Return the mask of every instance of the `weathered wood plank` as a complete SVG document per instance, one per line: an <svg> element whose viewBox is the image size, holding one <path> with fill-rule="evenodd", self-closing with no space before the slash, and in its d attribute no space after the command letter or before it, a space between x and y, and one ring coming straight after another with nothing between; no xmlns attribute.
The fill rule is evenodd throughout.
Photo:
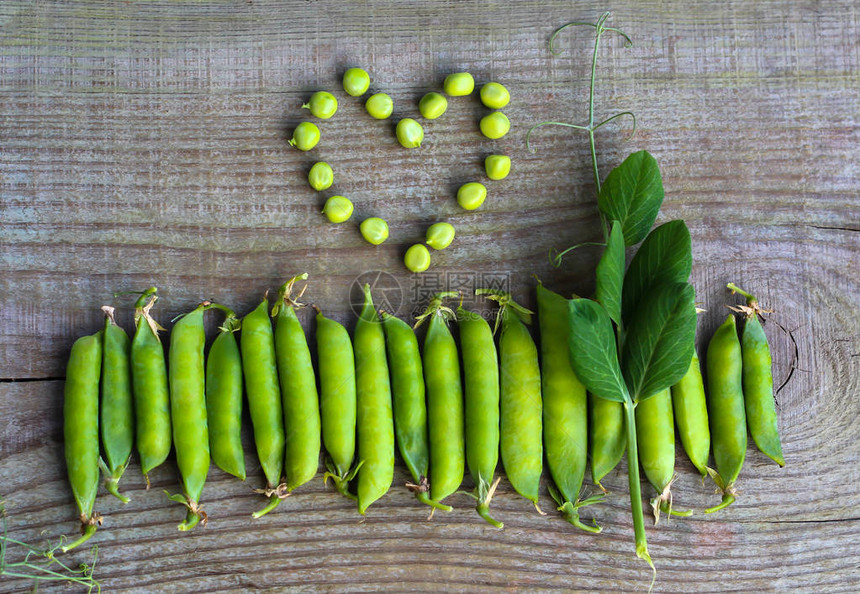
<svg viewBox="0 0 860 594"><path fill-rule="evenodd" d="M552 58L544 45L555 25L597 16L600 7L564 2L248 2L10 2L0 4L0 376L0 493L8 505L12 535L31 542L76 531L61 451L61 379L71 341L101 325L99 307L114 291L159 284L163 294L157 316L163 322L208 297L246 311L287 276L304 269L312 275L308 297L350 325L349 291L355 277L370 269L390 272L403 289L402 316L435 276L413 277L401 265L402 254L435 220L446 219L458 227L454 246L434 256L433 272L450 281L465 273L507 279L517 297L530 304L533 272L556 290L589 294L597 252L586 247L553 269L547 250L599 237L586 139L567 130L545 127L534 137L535 154L525 148L526 129L537 121L584 118L591 41L587 30L565 32L559 40L566 53ZM856 87L860 86L859 24L853 2L746 2L616 2L613 22L634 36L633 49L609 37L601 52L596 111L634 110L641 125L629 142L624 128L597 134L603 174L630 151L648 148L660 162L667 194L660 220L686 218L695 241L694 283L704 307L699 342L703 346L725 314L725 282L736 281L778 310L767 325L779 385L779 416L788 466L779 470L751 449L741 479L741 498L726 512L649 528L650 545L659 569L658 591L789 589L851 591L860 578L860 439L860 345L860 197ZM154 472L154 489L144 491L134 463L126 481L133 500L127 507L100 495L97 505L105 515L97 573L109 589L177 591L263 587L317 590L646 589L651 575L633 557L624 465L606 479L614 494L592 511L607 529L596 537L577 533L557 517L540 518L503 482L495 506L507 529L498 533L481 524L466 497L455 498L456 512L430 520L402 488L395 488L361 522L351 506L314 481L257 524L246 518L258 503L249 488L213 469L204 496L212 524L187 536L174 531L182 511L160 493L178 488L171 465ZM501 142L482 140L475 124L484 111L476 99L454 101L445 118L427 124L427 143L415 153L396 146L389 122L369 121L360 102L340 93L340 113L322 124L323 141L313 154L298 154L285 144L310 90L339 90L339 74L351 64L368 68L378 89L394 96L397 116L415 114L417 99L452 71L469 70L481 81L495 78L512 89L512 133ZM376 249L364 244L353 224L331 227L317 212L323 200L303 180L314 159L329 159L338 174L335 189L355 200L358 218L381 213L392 225L392 240ZM490 197L480 212L463 213L452 198L459 183L480 177L482 157L500 149L515 160L510 179L490 184ZM677 504L701 509L715 500L680 453ZM29 584L4 580L0 590L28 589ZM249 456L250 484L262 481Z"/></svg>

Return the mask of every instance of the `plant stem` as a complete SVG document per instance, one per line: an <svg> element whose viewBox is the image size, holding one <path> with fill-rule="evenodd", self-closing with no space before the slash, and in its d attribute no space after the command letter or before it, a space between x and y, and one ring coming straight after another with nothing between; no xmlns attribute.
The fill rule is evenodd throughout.
<svg viewBox="0 0 860 594"><path fill-rule="evenodd" d="M635 405L631 399L624 402L628 452L627 452L629 487L631 502L631 509L633 518L637 557L646 561L657 574L648 551L642 502L639 470L638 451L635 418Z"/></svg>

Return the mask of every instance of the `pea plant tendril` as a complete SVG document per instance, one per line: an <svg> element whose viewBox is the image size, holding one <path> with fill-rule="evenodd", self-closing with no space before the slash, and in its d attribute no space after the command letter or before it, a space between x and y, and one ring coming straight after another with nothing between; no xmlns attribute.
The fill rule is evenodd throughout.
<svg viewBox="0 0 860 594"><path fill-rule="evenodd" d="M632 129L630 137L635 133L637 122L635 114L629 111L619 112L595 124L594 95L595 97L597 61L599 48L602 35L607 31L616 33L625 39L625 47L632 47L633 43L630 37L620 29L606 26L606 22L609 18L611 13L607 11L600 16L596 23L577 21L566 24L556 30L550 38L549 45L550 52L554 55L561 55L561 51L556 50L555 45L556 39L561 32L571 27L578 26L586 26L595 28L595 36L591 67L588 107L588 119L585 125L554 121L541 122L531 127L526 135L526 143L529 151L536 152L530 142L532 133L537 129L546 126L560 126L583 131L588 134L594 180L597 193L601 192L601 184L597 159L595 135L595 131L605 125L619 118L626 116L632 118ZM590 242L585 242L570 247L552 256L551 260L556 267L560 267L563 256L571 251L586 246L602 246L606 243ZM601 223L603 232L604 242L608 239L608 228L606 219L601 213Z"/></svg>
<svg viewBox="0 0 860 594"><path fill-rule="evenodd" d="M76 570L59 559L54 555L64 545L65 536L54 545L48 544L47 549L41 549L8 536L7 518L4 502L0 499L0 522L2 529L0 536L0 578L29 579L34 580L33 592L36 591L40 582L63 582L77 584L87 588L87 592L101 592L101 584L93 577L98 555L98 546L92 546L93 559L91 564L81 563ZM7 561L7 552L11 545L22 548L26 551L21 561L11 562Z"/></svg>
<svg viewBox="0 0 860 594"><path fill-rule="evenodd" d="M571 26L591 26L596 31L592 61L587 124L583 125L560 122L542 122L532 127L527 138L528 149L531 132L542 126L557 125L587 132L604 242L579 243L556 255L553 262L557 267L565 253L586 245L600 245L604 248L597 269L594 299L574 298L568 301L569 357L572 370L588 391L596 397L623 405L627 450L629 489L637 557L647 562L652 570L652 588L656 579L656 571L647 546L640 479L638 439L635 412L639 404L676 384L686 373L694 347L696 324L695 291L688 281L692 267L691 237L684 221L671 221L652 229L664 198L662 179L656 159L645 150L632 153L601 182L597 159L594 131L623 116L631 117L635 133L636 119L632 112L620 112L595 124L594 103L597 58L601 36L608 31L621 35L630 47L632 41L622 30L606 26L610 13L605 11L595 23L574 22L557 29L550 39L550 52L557 54L553 42L560 32ZM642 243L627 268L626 250ZM643 462L649 464L649 453L643 450Z"/></svg>

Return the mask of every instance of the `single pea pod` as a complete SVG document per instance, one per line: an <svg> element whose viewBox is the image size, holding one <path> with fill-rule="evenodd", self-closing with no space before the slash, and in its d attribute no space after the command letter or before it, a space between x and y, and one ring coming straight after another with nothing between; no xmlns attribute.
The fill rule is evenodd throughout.
<svg viewBox="0 0 860 594"><path fill-rule="evenodd" d="M417 340L414 331L407 323L381 310L380 315L384 331L390 376L396 442L402 458L410 472L414 482L405 485L414 493L419 502L429 505L433 505L430 499L429 465L430 457L427 424L427 410L425 400L425 386L422 370L422 363ZM450 506L443 506L450 512Z"/></svg>
<svg viewBox="0 0 860 594"><path fill-rule="evenodd" d="M750 433L758 449L774 461L782 468L785 464L778 428L773 388L772 357L767 338L758 316L764 312L758 304L756 297L742 290L733 284L729 284L728 288L746 297L747 305L734 309L743 314L745 320L741 338L741 347L743 364L742 377L746 417Z"/></svg>
<svg viewBox="0 0 860 594"><path fill-rule="evenodd" d="M529 322L532 312L513 302L509 294L478 289L479 293L499 302L500 306L497 325L502 326L499 341L500 369L500 445L502 461L508 479L518 493L532 502L539 513L544 514L539 506L538 498L543 459L541 382L537 348L525 324Z"/></svg>
<svg viewBox="0 0 860 594"><path fill-rule="evenodd" d="M601 398L589 393L588 397L589 417L589 443L591 462L592 480L604 493L608 492L601 482L605 476L615 468L626 450L627 442L625 423L625 411L622 403Z"/></svg>
<svg viewBox="0 0 860 594"><path fill-rule="evenodd" d="M564 518L573 525L590 532L597 533L602 529L594 522L592 526L582 523L579 517L579 509L601 500L602 496L580 499L580 495L588 458L587 397L586 390L573 371L569 361L569 332L567 299L538 283L536 290L540 336L542 401L543 405L543 436L547 462L555 487L549 490Z"/></svg>
<svg viewBox="0 0 860 594"><path fill-rule="evenodd" d="M288 493L311 480L318 472L321 443L321 424L315 374L305 333L293 309L301 305L292 299L292 289L296 281L307 279L306 273L292 278L280 288L278 302L274 307L272 314L275 319L275 348L284 416L285 436L284 472Z"/></svg>
<svg viewBox="0 0 860 594"><path fill-rule="evenodd" d="M204 352L205 338L203 314L210 306L209 302L204 302L191 312L181 317L171 332L169 352L169 382L174 445L183 494L169 495L171 499L186 506L187 512L185 519L177 527L182 531L192 530L201 520L205 526L207 515L200 507L200 500L210 464L210 456L205 394Z"/></svg>
<svg viewBox="0 0 860 594"><path fill-rule="evenodd" d="M347 498L356 499L348 490L349 483L355 476L357 469L352 467L355 453L356 407L355 364L352 342L345 327L334 320L325 317L317 306L313 306L316 311L316 335L320 390L319 394L323 444L328 455L324 480L332 479L338 491Z"/></svg>
<svg viewBox="0 0 860 594"><path fill-rule="evenodd" d="M240 328L240 322L233 311L221 305L212 304L227 315L209 351L206 363L205 392L210 449L213 462L224 471L244 481L246 477L244 454L241 438L243 379L241 354L235 333Z"/></svg>
<svg viewBox="0 0 860 594"><path fill-rule="evenodd" d="M82 535L76 540L60 548L63 553L75 548L91 538L101 523L101 516L93 510L99 482L99 384L102 362L102 350L103 330L91 335L80 338L73 344L67 366L64 394L63 420L64 424L64 450L69 481L79 514Z"/></svg>
<svg viewBox="0 0 860 594"><path fill-rule="evenodd" d="M707 476L707 466L710 449L710 433L708 422L707 405L699 359L694 349L689 369L682 379L671 388L672 400L675 421L682 444L690 460L703 477Z"/></svg>
<svg viewBox="0 0 860 594"><path fill-rule="evenodd" d="M438 502L457 491L462 483L465 470L465 427L463 394L458 353L456 343L447 325L447 320L456 316L452 310L442 305L445 298L457 297L456 291L436 294L431 300L426 312L419 319L419 323L429 318L428 330L425 337L423 358L427 400L430 452L430 494L433 501Z"/></svg>
<svg viewBox="0 0 860 594"><path fill-rule="evenodd" d="M640 463L647 479L657 491L657 496L651 502L656 525L659 521L661 511L674 516L692 516L692 511L681 511L673 509L671 487L676 475L674 470L675 458L675 433L673 419L671 390L667 388L638 402L635 412L637 440Z"/></svg>
<svg viewBox="0 0 860 594"><path fill-rule="evenodd" d="M130 359L130 340L125 331L116 323L114 315L115 311L113 307L103 305L102 309L105 313L105 325L103 337L103 353L101 387L100 418L99 425L104 456L99 461L107 491L125 503L130 499L118 492L118 483L129 463L134 441L134 403L133 398Z"/></svg>
<svg viewBox="0 0 860 594"><path fill-rule="evenodd" d="M384 332L373 305L370 284L364 284L364 302L355 330L354 343L356 378L358 451L361 466L357 476L358 485L357 492L358 511L363 515L371 504L387 493L393 481L394 459L394 429L390 380L386 357Z"/></svg>
<svg viewBox="0 0 860 594"><path fill-rule="evenodd" d="M155 320L150 313L158 298L156 294L157 289L153 287L142 293L135 306L135 321L136 329L131 345L131 364L136 426L136 445L141 464L142 472L149 488L149 473L164 462L169 454L172 444L170 405L167 370L164 349L158 333L164 330Z"/></svg>
<svg viewBox="0 0 860 594"><path fill-rule="evenodd" d="M708 410L713 451L717 470L708 472L723 492L722 503L705 511L710 513L723 509L735 501L736 491L734 485L743 465L747 446L747 432L742 383L742 355L734 315L730 314L725 321L717 330L709 342L706 359L708 387Z"/></svg>
<svg viewBox="0 0 860 594"><path fill-rule="evenodd" d="M493 479L498 462L500 435L500 398L498 357L492 331L488 323L480 314L464 309L461 304L456 311L460 338L464 384L466 461L475 486L473 497L477 500L476 511L487 522L500 530L504 525L490 516L489 505L501 478Z"/></svg>
<svg viewBox="0 0 860 594"><path fill-rule="evenodd" d="M267 483L265 489L257 490L269 498L268 505L251 515L258 518L273 510L287 494L286 485L281 483L285 451L285 439L283 413L276 360L274 336L268 310L268 301L265 296L260 304L242 319L240 345L248 406L252 422L256 449Z"/></svg>

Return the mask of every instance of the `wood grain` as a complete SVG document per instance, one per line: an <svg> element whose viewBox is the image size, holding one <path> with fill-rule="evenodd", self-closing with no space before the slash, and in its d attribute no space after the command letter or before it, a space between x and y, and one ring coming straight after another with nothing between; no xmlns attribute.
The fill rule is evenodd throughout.
<svg viewBox="0 0 860 594"><path fill-rule="evenodd" d="M367 2L243 0L190 2L56 1L0 3L0 419L0 495L6 502L11 536L30 542L75 532L73 501L64 476L60 414L65 360L73 339L99 327L101 304L131 305L111 293L157 284L163 296L156 317L165 322L203 298L216 298L244 313L288 275L310 272L309 298L351 325L350 286L363 271L384 270L402 287L401 315L408 315L431 283L503 279L523 302L532 303L533 272L554 290L589 294L598 252L584 247L555 269L548 263L548 250L600 237L586 138L567 129L544 127L533 137L534 154L524 146L528 127L543 120L584 121L591 41L588 30L568 30L558 40L565 53L553 58L545 45L554 28L570 20L595 19L601 8L581 2ZM737 504L723 512L649 528L649 543L659 571L656 591L854 590L860 578L860 400L860 224L857 89L860 85L860 22L853 2L648 2L614 2L613 22L635 38L632 49L608 36L600 52L597 117L628 109L637 113L640 128L628 142L624 125L597 134L602 174L633 150L646 149L658 157L667 194L660 219L685 218L693 234L697 296L707 310L698 327L702 346L725 315L725 282L736 281L776 310L766 328L774 353L781 430L788 465L780 470L750 449ZM601 536L582 535L553 514L543 519L503 481L495 506L507 527L500 533L482 524L465 496L454 497L455 512L432 519L399 486L372 508L365 521L316 479L259 522L247 517L259 502L243 484L213 469L203 497L212 523L188 535L175 532L182 512L160 492L178 488L171 464L155 472L153 490L145 491L135 462L125 483L133 501L126 507L102 494L96 504L107 519L95 540L100 546L97 575L108 590L155 591L278 589L313 590L644 590L651 575L633 556L624 464L606 479L613 492L606 504L589 509L606 528ZM511 135L489 142L476 131L483 110L476 98L452 100L446 117L427 124L425 146L409 152L395 144L391 122L370 121L361 103L340 91L339 76L353 64L369 69L373 89L393 95L396 118L417 114L417 100L451 72L467 70L480 81L499 80L511 90ZM300 155L286 144L310 91L333 90L341 102L336 118L320 123L324 139L314 152ZM310 190L303 176L317 158L333 164L337 190L356 202L355 223L333 227L317 212L325 197ZM487 183L491 194L481 211L463 213L453 198L459 183L481 178L483 156L493 151L511 154L515 166L508 180ZM433 275L414 278L401 264L402 255L438 219L455 223L458 236L451 248L434 254ZM677 504L701 509L716 500L680 452ZM392 240L373 249L357 233L357 221L376 214L391 223ZM0 578L0 591L27 590L30 583ZM249 454L250 487L263 479ZM407 480L405 468L397 466L396 485Z"/></svg>

